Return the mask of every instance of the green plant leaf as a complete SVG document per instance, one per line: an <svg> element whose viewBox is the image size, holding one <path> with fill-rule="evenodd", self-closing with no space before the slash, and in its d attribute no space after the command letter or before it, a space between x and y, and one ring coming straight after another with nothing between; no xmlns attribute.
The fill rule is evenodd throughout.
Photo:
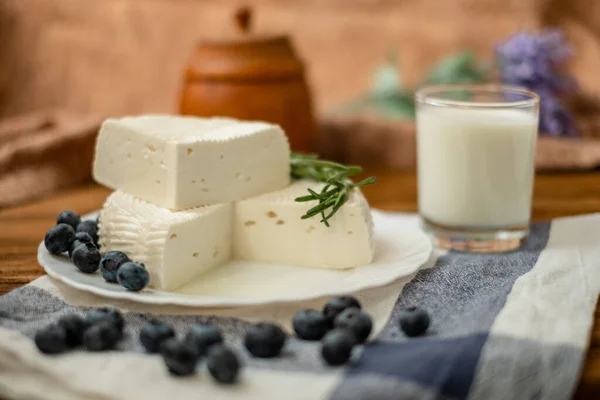
<svg viewBox="0 0 600 400"><path fill-rule="evenodd" d="M486 74L484 70L477 65L475 54L471 51L463 51L450 56L444 59L432 68L427 76L426 81L427 84L445 84L468 83L480 83L486 81Z"/></svg>
<svg viewBox="0 0 600 400"><path fill-rule="evenodd" d="M415 114L414 92L396 91L395 93L372 95L368 95L350 103L348 103L339 108L337 112L350 113L359 113L365 111L371 111L392 118L414 118Z"/></svg>
<svg viewBox="0 0 600 400"><path fill-rule="evenodd" d="M371 87L369 94L376 97L389 95L397 92L400 90L402 82L396 56L393 54L389 54L386 63L376 69L371 80Z"/></svg>
<svg viewBox="0 0 600 400"><path fill-rule="evenodd" d="M401 76L395 55L390 54L385 64L376 69L372 77L370 90L362 97L338 107L336 111L344 113L357 113L365 111L371 111L390 118L414 118L416 114L414 96L414 90L410 88L402 88ZM471 51L463 51L446 57L436 64L426 75L423 84L471 84L489 82L495 67L495 62L486 64L478 62L476 55ZM471 94L467 91L457 91L451 94L454 99L469 100Z"/></svg>
<svg viewBox="0 0 600 400"><path fill-rule="evenodd" d="M413 94L404 92L397 92L386 96L372 97L369 106L369 108L378 113L388 117L399 118L413 118L415 115L415 104Z"/></svg>
<svg viewBox="0 0 600 400"><path fill-rule="evenodd" d="M309 195L302 196L295 199L296 202L318 201L318 204L314 205L305 212L301 219L311 218L319 214L321 215L320 222L329 227L329 219L347 202L350 191L359 186L374 184L377 180L373 177L367 178L355 184L349 179L353 176L362 172L362 167L353 165L345 165L331 161L323 160L319 159L313 155L300 154L293 152L290 158L290 174L293 179L309 178L319 182L326 183L319 193L309 188L307 190Z"/></svg>

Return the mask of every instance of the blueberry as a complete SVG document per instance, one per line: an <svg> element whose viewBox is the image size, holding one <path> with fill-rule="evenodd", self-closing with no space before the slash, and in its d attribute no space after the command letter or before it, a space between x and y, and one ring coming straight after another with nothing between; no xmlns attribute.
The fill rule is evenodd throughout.
<svg viewBox="0 0 600 400"><path fill-rule="evenodd" d="M323 358L327 364L334 366L345 364L350 359L354 345L356 344L356 339L352 332L346 329L338 328L326 334L322 340L322 344L321 353Z"/></svg>
<svg viewBox="0 0 600 400"><path fill-rule="evenodd" d="M70 314L63 317L58 320L58 326L62 327L66 333L66 337L67 345L72 348L82 344L84 332L86 328L86 324L84 320L80 315L76 314Z"/></svg>
<svg viewBox="0 0 600 400"><path fill-rule="evenodd" d="M226 384L234 383L238 375L240 368L240 363L235 353L230 349L221 344L219 344L210 348L208 353L207 364L208 370L215 380L221 383L228 383Z"/></svg>
<svg viewBox="0 0 600 400"><path fill-rule="evenodd" d="M75 248L84 243L94 243L93 239L88 233L84 232L77 232L75 235L75 239L69 250L69 258L72 258L72 254L75 249Z"/></svg>
<svg viewBox="0 0 600 400"><path fill-rule="evenodd" d="M46 234L44 239L44 243L46 248L51 254L55 254L57 255L67 251L71 248L71 246L75 239L75 232L71 226L66 224L58 224L50 229Z"/></svg>
<svg viewBox="0 0 600 400"><path fill-rule="evenodd" d="M428 314L425 310L415 307L410 307L400 312L399 323L402 330L407 336L412 337L420 335L424 333L428 328L430 324L430 318Z"/></svg>
<svg viewBox="0 0 600 400"><path fill-rule="evenodd" d="M246 332L244 343L249 352L255 357L266 358L271 358L277 356L281 351L285 343L286 335L280 327L274 324L263 322L249 327Z"/></svg>
<svg viewBox="0 0 600 400"><path fill-rule="evenodd" d="M78 240L74 240L68 252L69 259L72 259L72 255L75 249L81 245L85 244L84 243Z"/></svg>
<svg viewBox="0 0 600 400"><path fill-rule="evenodd" d="M86 232L76 232L75 238L77 242L78 241L85 243L94 243L94 239Z"/></svg>
<svg viewBox="0 0 600 400"><path fill-rule="evenodd" d="M192 344L196 347L198 354L201 356L205 355L208 349L213 345L223 342L223 337L221 331L213 325L207 325L195 324L190 329L185 337L185 341Z"/></svg>
<svg viewBox="0 0 600 400"><path fill-rule="evenodd" d="M372 328L372 321L369 315L357 308L347 308L338 315L335 319L334 324L336 328L340 328L347 329L353 333L359 343L364 343L371 332Z"/></svg>
<svg viewBox="0 0 600 400"><path fill-rule="evenodd" d="M172 327L159 321L153 320L148 323L149 324L144 325L140 331L139 339L146 350L151 353L155 353L159 352L161 343L167 339L175 337L175 333Z"/></svg>
<svg viewBox="0 0 600 400"><path fill-rule="evenodd" d="M72 252L71 259L73 263L81 272L88 273L93 273L97 271L99 267L101 256L99 251L95 245L91 243L83 243L77 246Z"/></svg>
<svg viewBox="0 0 600 400"><path fill-rule="evenodd" d="M104 307L102 308L92 309L86 313L85 318L85 322L88 327L107 321L111 324L115 326L118 331L122 334L124 327L124 320L123 316L121 312L115 308L111 307Z"/></svg>
<svg viewBox="0 0 600 400"><path fill-rule="evenodd" d="M65 210L60 213L57 218L57 224L59 224L63 223L69 225L75 230L80 222L81 222L81 220L80 216L76 213L70 210Z"/></svg>
<svg viewBox="0 0 600 400"><path fill-rule="evenodd" d="M79 223L79 224L76 229L76 232L83 232L88 233L96 244L98 243L98 225L96 221L94 220L86 220Z"/></svg>
<svg viewBox="0 0 600 400"><path fill-rule="evenodd" d="M195 372L196 366L198 359L198 354L194 345L192 344L172 338L164 341L161 346L160 350L164 361L170 373L177 376L182 376L189 375Z"/></svg>
<svg viewBox="0 0 600 400"><path fill-rule="evenodd" d="M105 351L114 349L119 341L122 337L122 335L114 324L106 320L93 325L86 330L83 337L83 344L86 349L90 351Z"/></svg>
<svg viewBox="0 0 600 400"><path fill-rule="evenodd" d="M143 264L131 262L126 262L120 266L117 272L117 280L120 285L131 291L140 291L148 285L149 281L149 275Z"/></svg>
<svg viewBox="0 0 600 400"><path fill-rule="evenodd" d="M323 313L329 322L330 327L333 327L334 321L338 314L347 308L361 308L361 306L357 299L353 297L349 296L339 296L332 299L327 303L325 305L323 309Z"/></svg>
<svg viewBox="0 0 600 400"><path fill-rule="evenodd" d="M120 251L109 251L103 255L100 261L100 271L105 281L113 283L117 283L117 272L120 266L130 260L126 254Z"/></svg>
<svg viewBox="0 0 600 400"><path fill-rule="evenodd" d="M70 349L70 347L67 342L67 334L64 328L58 325L51 325L39 331L35 335L34 340L36 345L40 351L46 354L57 354L62 353Z"/></svg>
<svg viewBox="0 0 600 400"><path fill-rule="evenodd" d="M306 340L319 340L326 334L329 329L329 323L323 313L313 309L304 309L295 314L292 322L294 330L299 338Z"/></svg>

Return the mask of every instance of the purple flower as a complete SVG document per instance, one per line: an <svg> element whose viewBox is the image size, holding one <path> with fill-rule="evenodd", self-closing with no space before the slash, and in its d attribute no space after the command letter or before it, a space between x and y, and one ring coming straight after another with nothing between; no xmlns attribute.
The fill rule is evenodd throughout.
<svg viewBox="0 0 600 400"><path fill-rule="evenodd" d="M575 136L576 134L575 126L572 114L553 96L542 97L540 104L540 131L553 136Z"/></svg>
<svg viewBox="0 0 600 400"><path fill-rule="evenodd" d="M540 35L538 36L543 46L553 62L558 63L565 61L571 57L574 52L572 47L566 40L562 31L555 29L547 29L542 31Z"/></svg>
<svg viewBox="0 0 600 400"><path fill-rule="evenodd" d="M509 84L519 85L533 88L543 86L555 93L564 93L575 89L572 78L564 76L560 71L560 65L572 55L572 48L565 40L561 32L557 30L544 30L537 34L525 32L519 33L508 39L505 43L498 46L497 50L501 71L502 81Z"/></svg>
<svg viewBox="0 0 600 400"><path fill-rule="evenodd" d="M540 131L556 135L571 135L575 134L574 121L571 115L557 99L561 95L575 91L577 87L575 79L561 71L561 64L573 54L573 49L566 41L561 31L548 29L536 33L522 32L515 35L497 47L498 62L502 82L508 84L522 86L538 93L542 99L540 107Z"/></svg>
<svg viewBox="0 0 600 400"><path fill-rule="evenodd" d="M542 63L560 64L565 61L573 55L573 49L566 41L561 31L554 29L546 29L537 33L522 32L515 35L510 38L504 43L497 47L497 51L503 60L510 62L520 62L524 60L535 61Z"/></svg>

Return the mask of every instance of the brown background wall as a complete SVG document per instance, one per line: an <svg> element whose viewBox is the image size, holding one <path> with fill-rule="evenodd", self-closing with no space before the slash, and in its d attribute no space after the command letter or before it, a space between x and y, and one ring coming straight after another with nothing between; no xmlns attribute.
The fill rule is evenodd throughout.
<svg viewBox="0 0 600 400"><path fill-rule="evenodd" d="M0 0L0 117L50 106L63 106L74 110L111 115L145 112L176 111L181 72L197 39L231 32L231 14L239 2L232 0ZM257 31L288 32L293 35L299 52L308 63L309 73L319 111L358 95L367 87L370 73L382 61L389 50L397 51L406 81L416 82L424 69L435 60L453 51L470 46L489 58L493 45L518 29L540 27L550 23L564 27L579 52L572 66L586 90L600 93L600 1L589 0L283 0L256 0L245 3L255 5Z"/></svg>

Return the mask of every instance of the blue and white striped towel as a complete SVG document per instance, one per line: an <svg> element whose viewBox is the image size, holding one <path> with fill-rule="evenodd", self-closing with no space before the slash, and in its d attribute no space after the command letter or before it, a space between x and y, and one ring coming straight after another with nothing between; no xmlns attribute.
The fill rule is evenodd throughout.
<svg viewBox="0 0 600 400"><path fill-rule="evenodd" d="M384 287L356 293L364 307L375 319L375 341L359 349L352 364L341 368L326 367L319 358L319 344L290 339L282 356L274 360L259 360L248 357L241 347L241 339L248 323L260 320L276 321L288 328L292 316L300 307L320 308L328 299L292 304L227 309L190 309L167 306L155 307L127 302L110 302L126 312L126 337L119 352L91 353L80 351L53 357L41 355L30 339L36 330L66 313L108 304L106 299L75 290L43 277L0 298L0 397L35 399L278 399L487 399L569 399L576 388L593 322L594 309L600 290L600 214L555 220L533 225L531 239L520 250L505 254L475 255L450 252L433 259L429 268L424 268L411 280L398 281ZM239 384L228 387L217 385L202 369L193 377L178 379L168 376L160 357L144 354L137 340L139 329L149 318L159 318L171 323L181 335L192 322L211 322L222 328L229 343L238 349L246 365ZM406 305L420 305L431 312L432 325L426 337L407 339L398 328L397 312ZM406 224L416 224L415 216L406 216Z"/></svg>

